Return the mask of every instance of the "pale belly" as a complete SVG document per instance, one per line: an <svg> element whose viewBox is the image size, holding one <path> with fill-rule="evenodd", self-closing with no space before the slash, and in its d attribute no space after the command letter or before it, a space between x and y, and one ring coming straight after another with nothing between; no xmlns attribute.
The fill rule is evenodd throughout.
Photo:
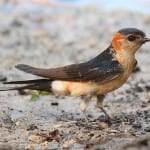
<svg viewBox="0 0 150 150"><path fill-rule="evenodd" d="M126 74L126 72L119 77L108 82L103 83L87 82L86 83L82 82L76 82L60 81L54 81L52 84L52 91L55 93L63 95L79 96L84 95L90 95L105 94L114 90L120 87L125 83L128 78L130 74L131 73Z"/></svg>

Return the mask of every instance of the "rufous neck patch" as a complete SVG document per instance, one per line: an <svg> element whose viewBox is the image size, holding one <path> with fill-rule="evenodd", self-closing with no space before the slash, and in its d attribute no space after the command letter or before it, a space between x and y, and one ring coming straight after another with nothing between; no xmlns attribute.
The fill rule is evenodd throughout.
<svg viewBox="0 0 150 150"><path fill-rule="evenodd" d="M121 49L121 44L120 40L125 38L126 36L121 34L117 32L117 34L116 32L112 40L112 47L113 47L115 51L120 51Z"/></svg>

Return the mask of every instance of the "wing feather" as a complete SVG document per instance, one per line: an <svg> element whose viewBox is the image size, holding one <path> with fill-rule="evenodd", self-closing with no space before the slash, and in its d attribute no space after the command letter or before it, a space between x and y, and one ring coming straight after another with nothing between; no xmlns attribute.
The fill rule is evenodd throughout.
<svg viewBox="0 0 150 150"><path fill-rule="evenodd" d="M58 68L44 69L40 68L36 68L28 65L20 64L15 67L18 69L24 71L31 74L47 78L54 80L58 80L82 82L90 81L99 82L105 82L114 79L120 75L122 72L123 74L123 68L119 62L115 59L115 55L113 54L112 49L109 49L109 48L93 59L87 62L78 64L74 64Z"/></svg>

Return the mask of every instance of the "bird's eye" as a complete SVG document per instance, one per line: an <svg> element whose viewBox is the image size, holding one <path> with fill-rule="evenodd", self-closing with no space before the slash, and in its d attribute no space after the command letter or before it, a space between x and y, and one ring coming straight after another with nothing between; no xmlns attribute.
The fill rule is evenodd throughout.
<svg viewBox="0 0 150 150"><path fill-rule="evenodd" d="M131 36L128 37L128 40L131 41L135 41L136 39L136 37L131 35Z"/></svg>

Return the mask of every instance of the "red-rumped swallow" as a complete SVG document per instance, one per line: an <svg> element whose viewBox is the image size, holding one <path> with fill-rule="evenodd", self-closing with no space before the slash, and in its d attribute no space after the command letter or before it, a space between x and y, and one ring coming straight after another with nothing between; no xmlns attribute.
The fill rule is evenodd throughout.
<svg viewBox="0 0 150 150"><path fill-rule="evenodd" d="M144 32L138 29L134 28L124 28L115 33L112 39L110 46L96 57L88 61L82 63L69 65L63 67L46 69L33 67L28 65L23 64L19 64L15 66L18 69L31 74L43 77L42 79L19 81L3 82L3 84L19 84L19 87L4 87L0 88L0 91L15 90L22 90L26 89L33 90L44 90L53 92L62 95L81 96L85 96L84 97L80 104L80 109L85 112L89 101L91 98L91 96L97 96L97 101L96 106L99 108L109 117L105 110L103 109L102 104L104 98L106 94L117 89L123 85L127 80L133 71L137 64L137 60L135 58L135 53L145 42L150 42L150 38L146 38L146 36Z"/></svg>

